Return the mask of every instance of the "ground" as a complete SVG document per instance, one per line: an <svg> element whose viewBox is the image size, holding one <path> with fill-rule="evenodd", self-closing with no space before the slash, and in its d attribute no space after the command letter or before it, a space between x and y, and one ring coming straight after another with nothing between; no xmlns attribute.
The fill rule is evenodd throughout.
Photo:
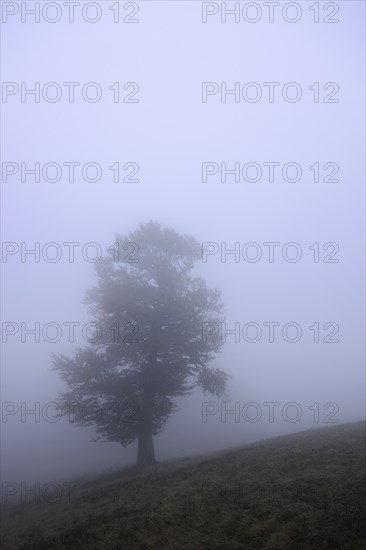
<svg viewBox="0 0 366 550"><path fill-rule="evenodd" d="M182 460L161 463L142 472L132 468L93 480L94 486L84 482L77 486L74 496L69 488L51 504L42 497L38 503L8 506L3 509L2 549L41 550L101 549L218 550L283 550L327 549L360 550L366 548L365 421L322 428L279 437L228 451Z"/></svg>

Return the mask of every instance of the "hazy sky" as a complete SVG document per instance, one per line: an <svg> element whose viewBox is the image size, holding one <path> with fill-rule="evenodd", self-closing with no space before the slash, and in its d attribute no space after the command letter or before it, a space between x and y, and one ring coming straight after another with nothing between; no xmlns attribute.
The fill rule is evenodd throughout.
<svg viewBox="0 0 366 550"><path fill-rule="evenodd" d="M102 16L96 24L83 20L81 9L87 2L75 7L75 23L68 23L69 11L64 1L40 13L39 24L21 10L34 8L34 2L2 2L2 80L7 92L2 99L2 242L32 248L56 241L63 252L59 262L36 261L29 255L23 263L20 252L2 257L2 324L11 322L31 328L35 324L78 322L83 325L91 319L82 303L86 289L95 284L94 264L85 260L80 251L86 243L95 242L103 249L113 244L115 232L126 234L151 219L195 237L199 242L218 243L218 252L196 267L210 286L221 287L228 329L256 322L263 331L259 342L252 343L229 336L217 365L231 374L227 405L259 403L264 417L255 423L228 416L225 424L218 413L201 422L202 401L219 401L196 392L181 402L181 413L171 418L164 433L155 439L158 459L201 452L319 425L333 409L322 410L327 403L335 403L339 409L333 417L343 422L364 418L364 94L364 2L358 1L319 3L319 23L314 23L314 2L298 2L291 8L281 1L272 24L268 20L268 7L262 2L240 2L240 21L236 23L233 15L221 22L220 2L154 1L120 2L120 23L113 23L112 1L94 3L83 13L90 18ZM135 459L135 447L124 449L116 444L89 443L94 431L70 426L67 422L22 422L18 413L3 423L3 479L30 480L59 479L123 464ZM58 343L35 342L31 335L22 343L20 330L2 345L2 401L35 405L55 401L62 384L50 367L51 352L71 354L77 345L85 345L79 329L74 343L69 343L66 327ZM301 405L302 419L294 424L283 419L280 412L288 401ZM303 334L298 343L285 342L281 330L289 321L300 326ZM97 162L103 172L99 181L82 181L82 166ZM299 181L285 181L281 172L286 163L298 163L303 173ZM52 161L63 168L60 181L45 181L41 169ZM284 245L295 241L303 254L298 262L286 261L282 255ZM242 167L254 162L263 170L260 181L244 181ZM245 261L246 244L255 242L263 255L257 263ZM240 182L232 175L221 181L221 162L231 169L240 162ZM82 90L92 98L96 87L83 88L87 83L96 82L103 96L95 103L83 99ZM269 422L264 402L279 402L274 424ZM238 263L232 254L221 262L220 250L234 249L237 242L242 254ZM40 181L22 171L21 162L29 168L40 162ZM79 242L74 263L69 263L65 242ZM268 342L268 322L280 323L273 343ZM202 181L202 166L205 162L219 172ZM40 86L40 102L30 95L20 96L22 90ZM268 242L277 242L274 262L268 262ZM118 81L121 100L129 94L135 103L114 102ZM74 103L69 103L67 82L76 82ZM337 325L339 343L323 342ZM75 162L75 181L70 183L66 163ZM119 162L121 182L115 183L111 166ZM50 83L57 83L62 94L58 102L47 101L57 90ZM310 406L319 402L320 422L316 424ZM138 165L135 183L121 181ZM268 179L268 163L276 163L274 182ZM239 89L239 97L220 96L226 90ZM269 82L275 82L273 103L268 100ZM320 342L314 343L314 324L319 323ZM320 262L314 262L315 245L319 243ZM288 168L287 180L296 179L293 166ZM201 14L217 10L203 23ZM297 102L290 101L300 88L302 95ZM289 20L300 14L296 24L284 20L283 12ZM256 102L250 101L259 90L263 97ZM202 90L213 91L203 103ZM339 19L339 23L325 23L323 18ZM319 183L313 179L319 162ZM122 18L137 19L136 23L122 22ZM319 82L319 102L313 101L318 87ZM247 179L254 179L253 164ZM335 165L340 169L330 182ZM92 166L86 177L95 178ZM45 177L53 179L52 166ZM18 165L18 172L5 178ZM326 257L339 262L323 262Z"/></svg>

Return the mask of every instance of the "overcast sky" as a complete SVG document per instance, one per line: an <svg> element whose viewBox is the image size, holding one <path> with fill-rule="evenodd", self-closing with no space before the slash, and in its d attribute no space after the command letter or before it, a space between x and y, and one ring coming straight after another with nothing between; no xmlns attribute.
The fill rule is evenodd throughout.
<svg viewBox="0 0 366 550"><path fill-rule="evenodd" d="M19 324L19 333L8 336L2 347L2 401L33 406L55 401L63 385L51 367L50 352L72 353L77 345L85 345L80 329L70 344L66 327L58 343L35 342L31 335L22 343L20 325L77 322L83 325L92 319L82 304L86 289L95 283L94 264L80 253L86 243L96 242L103 250L113 244L115 232L126 234L151 219L210 245L211 255L196 267L210 285L221 288L228 329L256 322L263 332L257 343L229 336L217 364L231 375L227 407L254 402L260 405L263 417L255 423L229 416L224 424L217 412L202 422L202 401L219 401L196 392L181 402L181 412L170 419L165 432L156 438L157 459L194 454L279 434L323 425L327 414L343 423L364 418L364 88L364 2L354 1L319 4L319 23L314 23L313 2L300 2L301 12L283 11L284 2L275 10L273 24L262 1L243 13L257 23L246 21L241 10L238 24L231 15L222 23L219 4L190 1L120 3L120 23L113 23L112 1L99 2L100 15L92 6L84 13L90 19L101 16L95 24L82 19L81 1L72 24L64 2L40 14L40 23L22 13L20 3L3 1L2 48L2 81L6 83L2 106L2 241L6 243L2 258L2 324L11 322ZM67 421L35 423L31 416L23 424L19 412L3 423L3 480L59 480L135 461L135 447L90 442L93 430L72 427ZM63 252L59 261L54 263L28 255L22 263L21 241L30 249L56 241ZM284 420L280 412L289 401L301 406L302 418L295 423ZM99 181L82 181L82 166L97 162L103 172ZM291 322L302 329L300 341L291 344L282 337L283 326ZM50 161L63 167L59 181L45 181L41 170ZM240 162L240 182L231 173L222 181L221 163L230 169ZM103 95L97 103L83 99L82 92L92 99L96 87L83 88L89 82L96 82ZM40 182L22 170L21 162L29 168L40 162ZM269 422L265 402L279 402L274 423ZM20 92L40 85L40 103ZM74 264L69 262L66 242L77 242ZM74 104L68 101L69 88L63 82L77 82ZM273 343L268 339L268 322L278 322ZM223 263L221 253L239 246L240 258L228 255ZM76 162L74 183L69 181L67 162ZM268 261L268 242L276 242L274 261ZM120 182L113 182L115 162L120 164ZM202 182L202 162L213 173ZM320 422L315 422L313 403L319 403ZM269 182L269 163L275 163L274 180ZM273 102L269 101L269 82L275 82ZM63 92L58 102L46 101L57 91ZM257 262L248 262L254 252L263 254ZM131 182L121 181L139 167ZM313 340L318 322L320 342ZM95 173L90 166L86 176L93 180ZM121 101L114 102L118 83ZM122 22L122 18L137 19L136 23ZM324 19L339 19L338 23L324 23ZM221 96L226 89L240 92ZM256 93L263 94L257 102L252 101ZM139 102L122 102L127 96ZM45 177L53 179L52 166ZM290 261L300 251L299 262ZM60 17L54 24L45 20ZM58 82L59 88L44 85ZM319 165L319 182L314 180ZM323 342L330 337L340 342Z"/></svg>

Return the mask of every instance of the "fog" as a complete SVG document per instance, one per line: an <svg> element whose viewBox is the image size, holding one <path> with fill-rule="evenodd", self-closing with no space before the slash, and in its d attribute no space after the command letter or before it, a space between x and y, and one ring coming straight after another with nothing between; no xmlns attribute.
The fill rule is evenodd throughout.
<svg viewBox="0 0 366 550"><path fill-rule="evenodd" d="M3 98L2 187L2 401L20 409L2 418L2 480L11 481L70 480L136 462L136 443L125 448L116 443L91 443L95 428L77 428L65 419L53 422L23 412L55 401L65 386L51 367L50 353L72 354L77 347L86 345L81 328L93 319L83 301L87 289L96 284L94 247L84 248L87 243L96 243L103 252L115 242L115 233L128 234L150 220L193 237L202 245L203 256L194 269L212 287L221 288L226 318L226 341L215 364L230 375L226 398L218 399L195 389L191 396L178 399L179 411L170 418L163 432L153 438L158 461L208 452L300 430L364 419L364 149L364 3L356 1L339 2L338 24L313 23L310 2L300 2L304 13L296 24L279 17L271 24L264 15L257 23L221 21L220 14L210 15L202 23L202 2L138 2L137 23L113 23L112 2L102 2L103 16L95 24L84 21L75 7L75 23L68 22L62 1L62 18L53 24L41 19L38 24L30 17L23 24L19 13L7 17L2 26L2 81L20 84ZM222 178L221 162L230 170L255 162L262 168L260 181L235 181L235 173ZM65 165L59 181L46 181L41 172L46 163L77 163L73 182ZM80 93L84 83L97 82L104 92L99 102L85 101ZM56 102L44 100L41 87L51 82L60 84L63 96ZM42 327L51 322L63 327L62 336L55 344L42 337ZM263 96L256 103L243 99L242 86L251 82L260 85ZM302 98L295 102L283 100L283 85L295 82L301 86ZM119 81L122 98L138 90L138 102L114 102L112 86ZM287 182L281 170L288 162L300 165L303 175L295 182L291 166ZM103 176L95 182L93 168L83 180L81 168L88 163L98 163ZM29 89L40 83L40 102L31 95L20 96L22 81ZM40 322L41 340L21 331L22 322L29 330ZM40 180L21 170L21 162L29 169L40 162ZM58 261L49 261L56 251L42 248L48 243L57 243L62 253ZM222 102L222 82L231 91L240 81L240 97L228 93ZM76 82L74 103L68 102L66 82ZM78 322L74 342L70 342L66 323ZM120 163L120 182L114 182L111 166ZM276 82L274 101L268 101L268 82ZM69 242L77 243L74 262L69 262ZM270 181L268 163L277 163L274 181ZM315 103L313 85L320 82L320 101ZM23 252L40 246L39 263L34 255ZM322 101L332 91L339 102ZM314 179L316 162L320 167L320 182ZM270 246L263 243L277 243L270 262ZM271 343L269 323L276 323ZM20 329L9 335L10 322ZM275 403L272 418L268 403Z"/></svg>

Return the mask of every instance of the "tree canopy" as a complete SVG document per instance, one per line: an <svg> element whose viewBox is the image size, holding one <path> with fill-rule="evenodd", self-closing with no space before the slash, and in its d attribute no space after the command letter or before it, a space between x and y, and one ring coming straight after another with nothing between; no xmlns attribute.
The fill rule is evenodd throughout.
<svg viewBox="0 0 366 550"><path fill-rule="evenodd" d="M85 425L85 411L88 405L94 405L99 412L89 421L96 425L97 439L120 442L124 446L138 440L138 465L145 465L155 462L153 436L161 431L169 418L176 410L175 397L188 394L197 386L219 398L225 392L228 375L211 364L220 352L223 343L218 333L205 339L201 336L204 322L223 323L222 304L219 289L208 289L202 277L192 275L192 270L201 257L201 248L192 236L179 234L171 228L164 228L152 221L146 224L140 224L136 231L125 236L117 235L114 245L96 265L97 285L87 292L85 300L97 328L90 344L76 350L71 358L58 354L53 355L53 365L69 388L61 396L66 402L75 404L74 415L76 425Z"/></svg>

